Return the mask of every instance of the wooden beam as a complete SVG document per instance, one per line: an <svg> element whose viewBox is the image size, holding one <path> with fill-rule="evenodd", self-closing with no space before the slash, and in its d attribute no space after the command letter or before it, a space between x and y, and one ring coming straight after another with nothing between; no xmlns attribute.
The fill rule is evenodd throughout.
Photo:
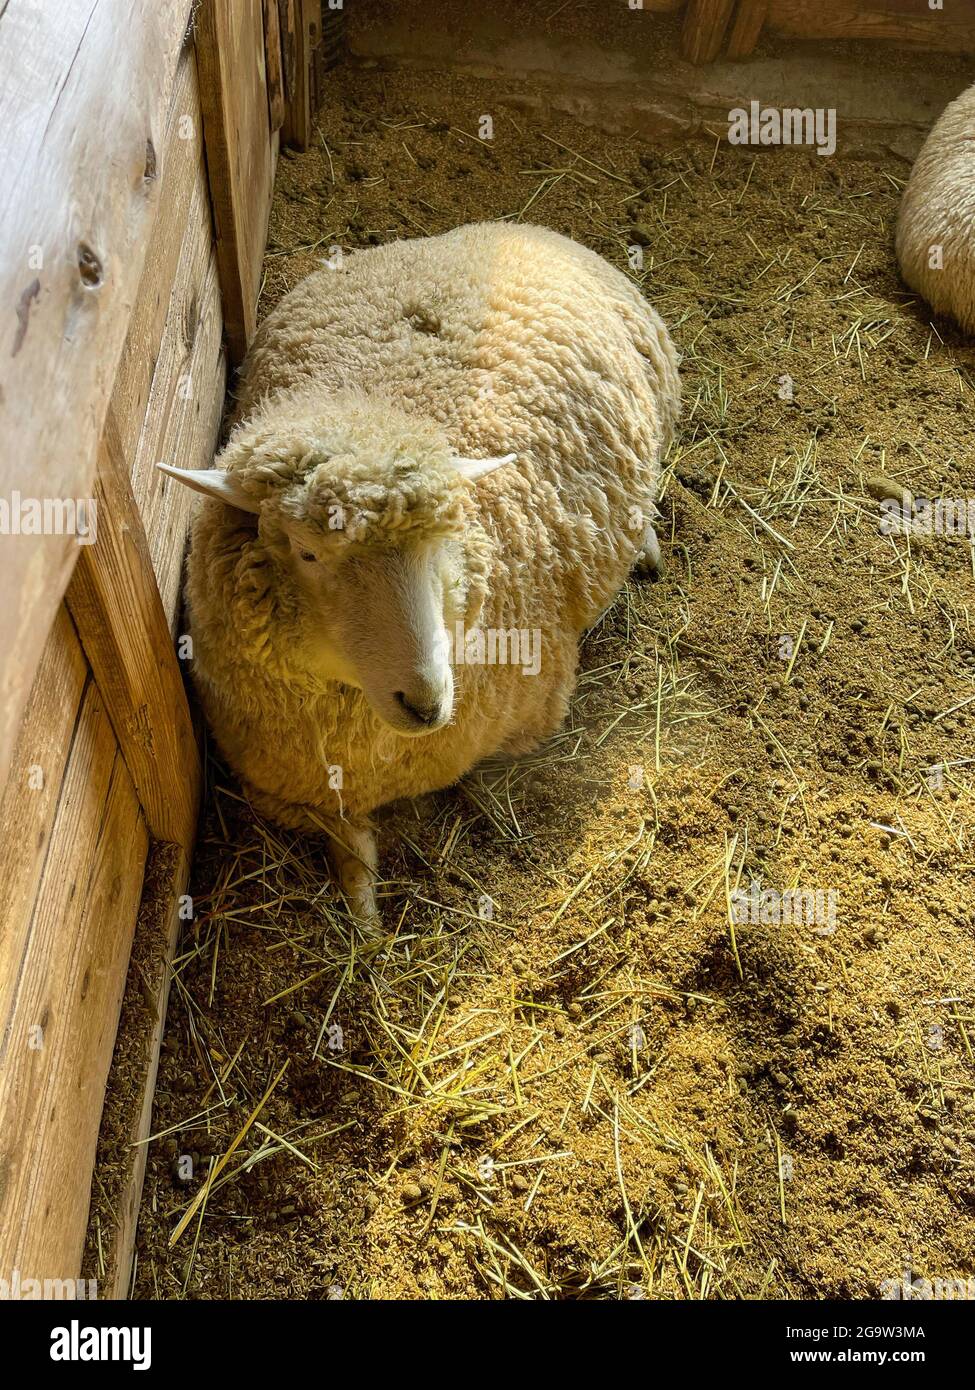
<svg viewBox="0 0 975 1390"><path fill-rule="evenodd" d="M284 123L286 102L285 104L284 80L278 0L263 0L264 14L264 28L269 118L271 132L279 130Z"/></svg>
<svg viewBox="0 0 975 1390"><path fill-rule="evenodd" d="M156 206L160 153L181 42L190 12L190 0L102 0L98 4L38 5L35 0L8 0L0 6L0 407L0 496L9 506L14 495L58 502L91 497L97 450ZM0 653L0 787L6 781L23 711L52 622L80 550L72 534L3 536L0 540Z"/></svg>
<svg viewBox="0 0 975 1390"><path fill-rule="evenodd" d="M96 487L98 530L96 544L84 547L67 594L67 603L94 676L98 684L153 838L180 844L189 852L195 835L201 774L191 718L166 615L158 591L142 522L132 494L126 459L119 446L117 428L110 412L100 455Z"/></svg>
<svg viewBox="0 0 975 1390"><path fill-rule="evenodd" d="M681 55L692 63L699 64L711 62L718 56L724 36L734 5L734 0L688 0L683 22L681 37Z"/></svg>
<svg viewBox="0 0 975 1390"><path fill-rule="evenodd" d="M728 59L737 60L745 58L753 52L768 14L769 0L738 0L727 48Z"/></svg>
<svg viewBox="0 0 975 1390"><path fill-rule="evenodd" d="M768 28L799 37L834 39L886 39L940 51L975 53L975 7L970 0L947 0L941 9L931 9L924 0L837 0L770 0Z"/></svg>
<svg viewBox="0 0 975 1390"><path fill-rule="evenodd" d="M170 288L180 275L189 236L194 235L205 242L208 251L213 238L209 191L203 145L195 48L188 46L180 60L166 130L158 209L148 247L145 273L141 278L130 317L125 346L113 386L111 397L124 451L134 471L134 456L145 417L165 328L178 311L185 314L180 333L184 340L192 333L191 315ZM133 490L143 515L148 480L133 475Z"/></svg>
<svg viewBox="0 0 975 1390"><path fill-rule="evenodd" d="M297 26L296 7L299 0L277 0L279 19L285 103L285 116L284 129L286 131L290 117L289 110L294 95L296 76Z"/></svg>
<svg viewBox="0 0 975 1390"><path fill-rule="evenodd" d="M197 17L197 50L205 147L216 239L226 338L233 365L240 364L256 327L256 309L266 243L272 191L272 158L265 63L263 0L204 0Z"/></svg>
<svg viewBox="0 0 975 1390"><path fill-rule="evenodd" d="M321 0L294 0L295 20L294 46L295 50L294 81L289 91L288 113L281 133L285 142L303 150L308 148L312 140L314 107L312 92L314 53L321 38Z"/></svg>
<svg viewBox="0 0 975 1390"><path fill-rule="evenodd" d="M94 1155L148 845L138 802L96 685L89 681L72 742L44 867L0 1029L0 1270L20 1269L22 1278L63 1280L78 1277L85 1234ZM22 740L17 757L30 758L31 748Z"/></svg>
<svg viewBox="0 0 975 1390"><path fill-rule="evenodd" d="M177 845L154 844L146 868L143 894L132 950L132 963L123 1001L113 1064L121 1070L123 1083L111 1087L106 1115L111 1127L112 1152L103 1157L103 1189L94 1195L83 1276L98 1280L100 1298L123 1299L129 1295L139 1214L147 1157L155 1088L180 920L180 901L186 890L189 868L187 856ZM118 1153L119 1139L125 1144L124 1152Z"/></svg>
<svg viewBox="0 0 975 1390"><path fill-rule="evenodd" d="M48 853L69 753L89 670L66 608L60 605L39 665L34 689L26 711L10 776L0 803L0 824L6 833L0 835L0 901L3 905L0 932L0 1045L13 1010L23 957L27 949L32 912ZM2 1216L2 1186L0 1182L0 1212Z"/></svg>
<svg viewBox="0 0 975 1390"><path fill-rule="evenodd" d="M173 358L169 324L159 348L160 358L152 386L146 420L134 458L141 473L149 476L149 491L140 509L158 588L171 633L175 636L178 624L184 560L194 496L189 489L155 468L156 461L198 469L211 467L224 411L227 361L222 347L220 298L212 247L208 247L209 256L200 287L196 332L183 378L183 359L177 364ZM192 397L183 397L182 380L192 381ZM181 278L173 286L174 298L186 288Z"/></svg>
<svg viewBox="0 0 975 1390"><path fill-rule="evenodd" d="M158 471L159 461L195 469L210 467L223 406L225 363L222 350L222 320L209 190L203 148L195 48L188 46L182 56L168 123L158 212L113 392L111 408L152 559L157 583L172 633L175 629L183 558L193 494Z"/></svg>

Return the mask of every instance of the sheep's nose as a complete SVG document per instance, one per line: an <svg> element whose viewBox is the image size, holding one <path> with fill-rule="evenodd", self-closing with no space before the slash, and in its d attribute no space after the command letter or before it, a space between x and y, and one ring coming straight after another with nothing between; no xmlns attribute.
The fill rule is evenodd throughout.
<svg viewBox="0 0 975 1390"><path fill-rule="evenodd" d="M422 724L429 725L437 722L440 716L442 703L440 700L419 702L409 700L404 692L400 691L394 693L394 698L403 709Z"/></svg>

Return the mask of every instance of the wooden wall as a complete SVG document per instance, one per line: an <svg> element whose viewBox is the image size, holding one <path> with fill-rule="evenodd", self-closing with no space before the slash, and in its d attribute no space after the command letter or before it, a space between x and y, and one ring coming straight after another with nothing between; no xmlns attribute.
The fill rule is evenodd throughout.
<svg viewBox="0 0 975 1390"><path fill-rule="evenodd" d="M9 497L16 489L39 498L91 498L102 429L159 200L159 173L165 126L189 10L187 0L113 0L93 6L7 0L0 10L0 298L5 309L0 365L0 436L18 445L0 452L0 496ZM25 706L44 644L80 550L71 535L5 537L0 550L0 652L4 653L0 707L0 786L6 781Z"/></svg>
<svg viewBox="0 0 975 1390"><path fill-rule="evenodd" d="M204 149L195 49L188 47L180 62L174 96L167 123L163 197L147 251L147 271L138 290L111 404L120 447L129 463L134 498L144 524L154 571L169 621L175 624L182 558L182 542L189 517L191 493L155 468L160 460L177 466L180 458L206 457L219 425L226 365L223 348L220 294Z"/></svg>
<svg viewBox="0 0 975 1390"><path fill-rule="evenodd" d="M769 0L767 23L770 30L784 35L823 39L885 39L936 51L955 52L975 52L975 4L970 0L944 0L940 8L932 8L926 0Z"/></svg>
<svg viewBox="0 0 975 1390"><path fill-rule="evenodd" d="M157 471L157 461L191 469L210 466L222 417L228 370L241 359L253 327L285 93L276 0L205 0L191 29L192 0L104 0L97 6L63 7L53 0L8 0L0 13L0 288L11 311L0 341L0 429L17 447L0 454L0 495L96 498L97 539L86 546L69 537L0 537L0 653L0 1117L0 1278L67 1279L79 1274L96 1142L147 858L170 866L163 885L170 950L195 835L201 781L198 748L174 644L191 493ZM110 1295L126 1292L169 972L159 986L142 1094L134 1098L131 1162L114 1229L102 1232Z"/></svg>
<svg viewBox="0 0 975 1390"><path fill-rule="evenodd" d="M222 411L225 377L220 308L193 48L179 44L171 100L156 154L157 208L96 450L97 540L77 550L73 574L56 612L29 695L0 809L0 1274L20 1269L22 1277L67 1278L76 1274L87 1220L88 1184L150 839L180 843L188 866L199 793L198 755L173 644L187 518L185 489L163 487L153 465L158 457L193 468L209 466Z"/></svg>
<svg viewBox="0 0 975 1390"><path fill-rule="evenodd" d="M88 1186L78 1175L90 1173L128 957L127 941L139 902L149 832L104 704L63 604L46 646L0 811L3 827L16 826L19 834L0 838L0 888L5 906L0 948L0 1017L4 1023L0 1062L0 1267L8 1281L16 1268L26 1278L74 1278L87 1217Z"/></svg>
<svg viewBox="0 0 975 1390"><path fill-rule="evenodd" d="M681 44L683 56L696 63L710 62L720 57L739 59L750 55L763 32L803 39L884 39L935 51L975 53L975 3L971 0L945 0L940 8L931 8L927 0L687 0L683 15Z"/></svg>

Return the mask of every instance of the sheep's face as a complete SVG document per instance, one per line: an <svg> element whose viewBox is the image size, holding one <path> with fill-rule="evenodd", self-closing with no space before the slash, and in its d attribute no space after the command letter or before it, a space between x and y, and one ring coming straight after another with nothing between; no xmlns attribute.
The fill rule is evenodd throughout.
<svg viewBox="0 0 975 1390"><path fill-rule="evenodd" d="M238 433L224 454L231 467L192 472L159 465L168 474L223 504L258 516L258 534L279 575L274 599L279 662L318 682L339 681L360 689L377 715L396 732L414 736L432 733L451 721L454 696L449 637L459 620L474 618L485 591L489 542L474 518L473 485L515 456L473 460L455 455L435 427L397 416L385 404L354 399L343 407L331 401L329 415L308 419L297 412L284 430L282 403L276 402L270 424L259 421Z"/></svg>
<svg viewBox="0 0 975 1390"><path fill-rule="evenodd" d="M335 679L360 689L377 715L396 732L409 736L429 734L449 723L453 709L453 684L448 633L464 613L463 553L457 540L447 537L405 536L398 542L381 545L331 547L327 537L316 536L310 526L288 526L288 565L301 601L299 627L303 664L325 680Z"/></svg>

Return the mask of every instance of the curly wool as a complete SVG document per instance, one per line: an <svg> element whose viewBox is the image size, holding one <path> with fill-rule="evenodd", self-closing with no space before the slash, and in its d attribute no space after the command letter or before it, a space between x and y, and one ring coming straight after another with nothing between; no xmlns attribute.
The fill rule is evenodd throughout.
<svg viewBox="0 0 975 1390"><path fill-rule="evenodd" d="M235 430L219 462L262 507L259 523L212 500L203 504L194 526L188 584L197 683L218 741L260 808L287 824L334 829L389 801L449 785L487 755L527 751L560 727L574 686L579 636L610 604L625 582L652 515L660 464L680 408L677 357L664 324L626 277L587 249L543 228L478 223L443 235L366 250L299 283L261 326L242 372ZM279 514L326 524L334 505L347 511L340 543L389 544L409 528L450 536L464 554L467 627L540 633L541 671L527 676L517 665L457 665L453 723L419 739L404 739L382 723L359 690L332 681L317 688L290 664L295 635L295 599L276 555ZM485 457L511 453L518 460L471 485L450 465L453 456ZM342 768L341 787L330 785L329 767Z"/></svg>
<svg viewBox="0 0 975 1390"><path fill-rule="evenodd" d="M897 256L905 283L924 297L936 312L950 314L966 331L975 332L975 85L950 104L931 130L914 165L901 202L896 235ZM940 248L941 268L931 266L933 248Z"/></svg>
<svg viewBox="0 0 975 1390"><path fill-rule="evenodd" d="M327 531L334 524L336 544L362 545L413 530L432 535L458 532L465 519L467 493L441 431L389 405L378 419L368 400L356 391L338 392L324 408L320 386L266 395L244 425L236 430L221 459L222 466L232 472L249 495L262 502L277 494L277 505L283 514L307 520Z"/></svg>

